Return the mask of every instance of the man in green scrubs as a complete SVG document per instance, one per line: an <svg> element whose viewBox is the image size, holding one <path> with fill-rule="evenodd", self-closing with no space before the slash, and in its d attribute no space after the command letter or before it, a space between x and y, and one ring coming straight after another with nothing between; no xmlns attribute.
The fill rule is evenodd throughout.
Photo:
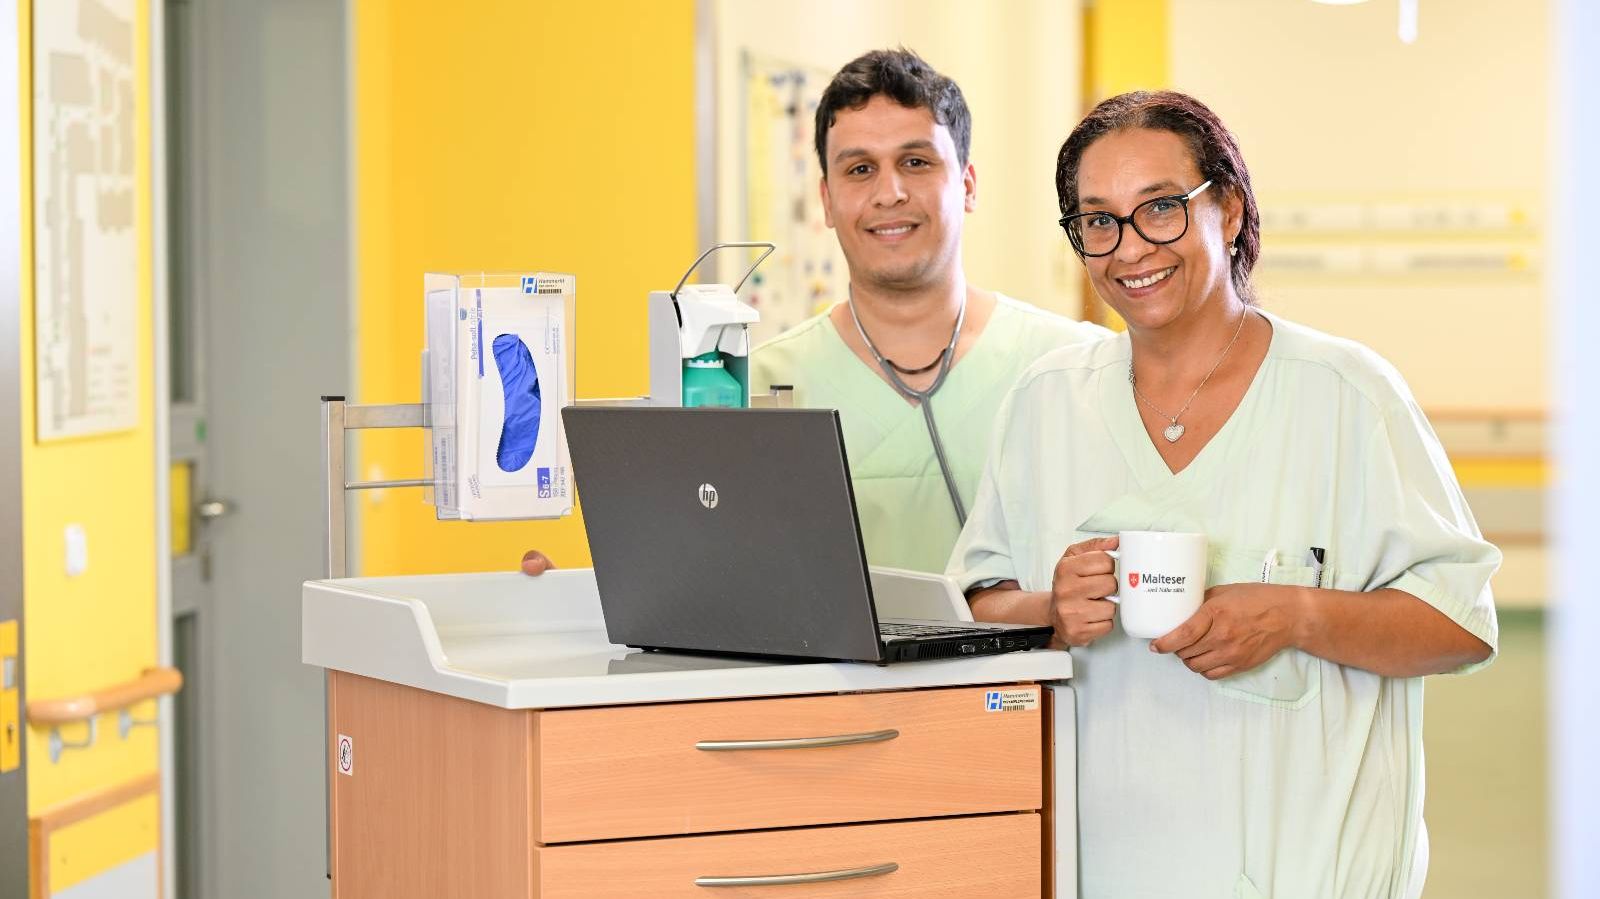
<svg viewBox="0 0 1600 899"><path fill-rule="evenodd" d="M817 154L823 171L820 186L828 224L835 231L849 267L851 299L756 348L751 365L752 391L763 394L772 383L793 385L796 406L836 408L840 411L868 560L876 565L942 573L961 525L951 487L963 510L971 507L1000 399L1028 365L1053 348L1105 335L1104 329L1063 318L969 283L962 266L961 239L965 214L976 209L977 177L968 155L972 118L957 85L906 49L868 52L842 68L824 91L816 116ZM927 400L913 395L934 385L954 336L953 354L942 384ZM949 480L935 450L933 431L942 445ZM921 406L925 401L932 410L932 430Z"/></svg>
<svg viewBox="0 0 1600 899"><path fill-rule="evenodd" d="M839 409L869 564L943 573L983 469L996 409L1023 369L1052 348L1106 336L1104 329L1058 316L967 282L961 259L963 217L977 207L977 173L968 158L972 119L958 86L909 50L871 51L844 66L825 89L816 114L816 148L822 172L820 187L828 225L835 231L848 266L852 298L755 348L751 358L751 392L765 395L773 384L793 387L795 406ZM538 574L550 561L535 550L523 560L523 570Z"/></svg>

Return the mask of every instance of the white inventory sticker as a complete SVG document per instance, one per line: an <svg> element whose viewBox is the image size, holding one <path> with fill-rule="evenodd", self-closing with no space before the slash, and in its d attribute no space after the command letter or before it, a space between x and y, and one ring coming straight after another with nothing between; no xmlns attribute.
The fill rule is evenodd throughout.
<svg viewBox="0 0 1600 899"><path fill-rule="evenodd" d="M340 774L353 776L353 739L347 735L339 734L337 738L337 766Z"/></svg>
<svg viewBox="0 0 1600 899"><path fill-rule="evenodd" d="M995 690L985 691L985 709L990 712L1024 711L1037 709L1039 703L1038 690L1033 689Z"/></svg>

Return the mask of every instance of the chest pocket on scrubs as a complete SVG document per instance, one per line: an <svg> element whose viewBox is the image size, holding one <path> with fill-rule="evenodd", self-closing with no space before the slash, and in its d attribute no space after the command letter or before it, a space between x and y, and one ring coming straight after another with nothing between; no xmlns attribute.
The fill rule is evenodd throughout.
<svg viewBox="0 0 1600 899"><path fill-rule="evenodd" d="M1288 710L1301 709L1320 693L1321 661L1297 649L1286 648L1257 668L1216 681L1212 687L1227 697ZM1262 582L1265 553L1230 551L1213 557L1212 585ZM1274 565L1266 566L1266 582L1273 585L1315 586L1317 573L1308 565Z"/></svg>

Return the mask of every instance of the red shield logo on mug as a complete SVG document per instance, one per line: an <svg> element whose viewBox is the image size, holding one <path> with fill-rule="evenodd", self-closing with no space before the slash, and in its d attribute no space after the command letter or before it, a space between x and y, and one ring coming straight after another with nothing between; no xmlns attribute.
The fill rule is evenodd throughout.
<svg viewBox="0 0 1600 899"><path fill-rule="evenodd" d="M1140 580L1140 576L1138 572L1128 572L1128 581L1130 588L1136 589L1138 587Z"/></svg>

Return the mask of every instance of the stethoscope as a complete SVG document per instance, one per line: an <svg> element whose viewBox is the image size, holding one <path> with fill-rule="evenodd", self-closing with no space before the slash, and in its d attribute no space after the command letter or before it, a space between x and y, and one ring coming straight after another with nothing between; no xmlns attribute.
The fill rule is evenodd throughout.
<svg viewBox="0 0 1600 899"><path fill-rule="evenodd" d="M953 363L955 349L963 326L966 304L964 297L948 344L935 360L922 368L906 369L889 360L878 350L860 322L853 303L853 290L847 296L847 302L853 321L860 336L893 388L903 396L918 403L959 524L965 526L966 515L933 414L930 400L943 384ZM900 374L916 376L936 368L938 372L931 384L924 390L913 389L902 380Z"/></svg>

